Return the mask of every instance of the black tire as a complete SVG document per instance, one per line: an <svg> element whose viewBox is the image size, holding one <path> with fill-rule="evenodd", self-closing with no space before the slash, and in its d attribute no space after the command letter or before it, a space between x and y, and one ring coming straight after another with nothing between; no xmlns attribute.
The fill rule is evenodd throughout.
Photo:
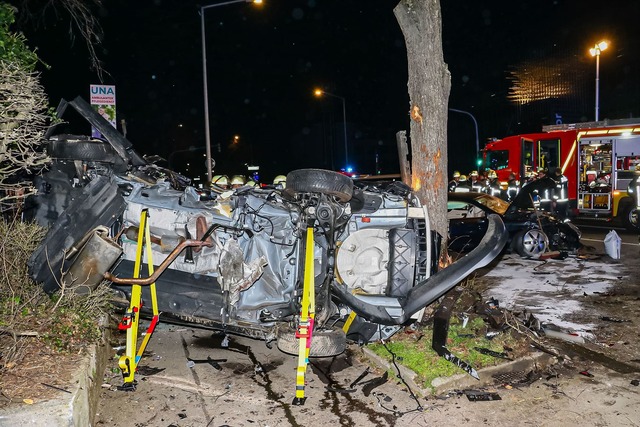
<svg viewBox="0 0 640 427"><path fill-rule="evenodd" d="M545 252L549 246L549 239L543 231L538 229L532 229L528 230L524 230L517 233L514 237L513 246L521 257L526 258L530 258L538 256Z"/></svg>
<svg viewBox="0 0 640 427"><path fill-rule="evenodd" d="M634 205L630 203L626 203L622 208L621 216L620 217L625 228L630 231L635 232L640 232L640 224L639 220L640 212Z"/></svg>
<svg viewBox="0 0 640 427"><path fill-rule="evenodd" d="M332 357L340 354L344 352L346 348L346 336L342 329L318 329L313 332L309 357ZM295 336L295 332L291 327L279 328L277 339L277 346L279 350L285 353L293 355L298 355L299 349L299 340Z"/></svg>
<svg viewBox="0 0 640 427"><path fill-rule="evenodd" d="M78 141L73 142L63 140L59 141L49 141L47 152L52 158L70 160L95 161L109 163L114 163L118 157L117 153L109 144L100 142Z"/></svg>
<svg viewBox="0 0 640 427"><path fill-rule="evenodd" d="M296 193L320 193L336 197L341 202L347 202L352 198L353 192L353 182L350 177L336 172L319 169L300 169L292 171L287 175L286 186L287 190Z"/></svg>

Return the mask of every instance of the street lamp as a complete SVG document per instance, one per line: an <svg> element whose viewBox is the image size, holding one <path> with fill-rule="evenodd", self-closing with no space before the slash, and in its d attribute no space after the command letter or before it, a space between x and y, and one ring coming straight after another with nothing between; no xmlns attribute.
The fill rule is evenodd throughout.
<svg viewBox="0 0 640 427"><path fill-rule="evenodd" d="M212 167L211 144L209 116L207 73L206 45L204 13L206 9L228 5L238 3L249 3L262 4L262 0L231 0L200 7L201 26L202 48L203 78L204 105L205 123L205 146L206 150L207 174L208 183L210 183L212 179Z"/></svg>
<svg viewBox="0 0 640 427"><path fill-rule="evenodd" d="M343 111L343 116L344 138L345 160L345 168L349 168L348 153L347 128L346 115L346 102L345 98L319 89L315 89L313 94L317 97L321 97L324 95L340 99L342 101Z"/></svg>
<svg viewBox="0 0 640 427"><path fill-rule="evenodd" d="M599 121L599 60L601 52L607 49L608 45L608 41L601 41L593 46L589 51L591 55L596 57L596 75L595 86L596 90L595 95L595 121Z"/></svg>
<svg viewBox="0 0 640 427"><path fill-rule="evenodd" d="M475 128L475 134L476 156L476 161L478 160L479 154L479 140L478 127L477 122L474 116L470 113L466 111L450 108L449 107L449 111L460 113L467 115L472 118Z"/></svg>

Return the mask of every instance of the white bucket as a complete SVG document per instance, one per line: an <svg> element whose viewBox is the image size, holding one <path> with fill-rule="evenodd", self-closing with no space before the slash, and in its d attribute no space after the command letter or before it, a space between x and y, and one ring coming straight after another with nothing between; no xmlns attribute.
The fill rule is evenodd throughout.
<svg viewBox="0 0 640 427"><path fill-rule="evenodd" d="M613 229L604 237L605 252L606 250L607 255L614 259L620 259L621 255L621 244L622 240L617 233Z"/></svg>

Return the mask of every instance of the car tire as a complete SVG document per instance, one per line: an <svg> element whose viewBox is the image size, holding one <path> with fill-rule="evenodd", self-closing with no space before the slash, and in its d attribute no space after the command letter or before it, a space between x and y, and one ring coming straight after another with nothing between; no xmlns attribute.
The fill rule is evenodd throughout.
<svg viewBox="0 0 640 427"><path fill-rule="evenodd" d="M352 198L353 192L353 182L350 177L333 171L318 169L300 169L292 171L287 175L286 186L287 190L296 193L320 193L336 197L341 202L347 202Z"/></svg>
<svg viewBox="0 0 640 427"><path fill-rule="evenodd" d="M639 220L640 212L633 204L627 202L622 209L622 213L621 218L624 227L630 231L635 232L640 232L640 224Z"/></svg>
<svg viewBox="0 0 640 427"><path fill-rule="evenodd" d="M309 357L332 357L340 354L344 352L346 348L346 336L342 329L333 328L331 329L318 329L313 331L311 346L309 353ZM279 350L287 354L298 355L299 349L299 340L295 335L295 331L291 327L279 328L277 336L277 346Z"/></svg>
<svg viewBox="0 0 640 427"><path fill-rule="evenodd" d="M524 258L530 258L539 256L547 250L549 246L549 239L543 231L538 229L531 229L527 230L524 230L518 233L514 238L513 244L518 254Z"/></svg>

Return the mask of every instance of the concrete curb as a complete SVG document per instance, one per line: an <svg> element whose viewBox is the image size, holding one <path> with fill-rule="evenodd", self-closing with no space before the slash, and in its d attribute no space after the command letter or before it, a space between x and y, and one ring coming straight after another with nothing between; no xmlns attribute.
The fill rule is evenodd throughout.
<svg viewBox="0 0 640 427"><path fill-rule="evenodd" d="M494 384L493 375L534 369L534 367L541 369L557 363L557 359L553 356L540 352L535 352L529 356L525 357L498 365L479 369L478 372L480 378L479 381L467 374L459 374L449 377L440 377L433 380L431 384L434 391L424 387L419 382L418 375L410 369L396 362L400 369L400 374L412 390L424 396L434 395L439 395L454 389L459 389L476 388ZM385 370L395 370L390 361L376 354L368 348L364 347L362 349L364 356L374 364Z"/></svg>
<svg viewBox="0 0 640 427"><path fill-rule="evenodd" d="M71 393L59 392L57 397L30 405L21 404L12 406L0 411L0 426L16 426L20 425L29 426L64 427L70 426L79 427L85 427L93 425L93 421L97 410L100 391L103 380L103 376L108 360L110 352L107 337L104 337L102 342L98 345L93 345L87 349L87 353L77 365L77 368L67 388Z"/></svg>

